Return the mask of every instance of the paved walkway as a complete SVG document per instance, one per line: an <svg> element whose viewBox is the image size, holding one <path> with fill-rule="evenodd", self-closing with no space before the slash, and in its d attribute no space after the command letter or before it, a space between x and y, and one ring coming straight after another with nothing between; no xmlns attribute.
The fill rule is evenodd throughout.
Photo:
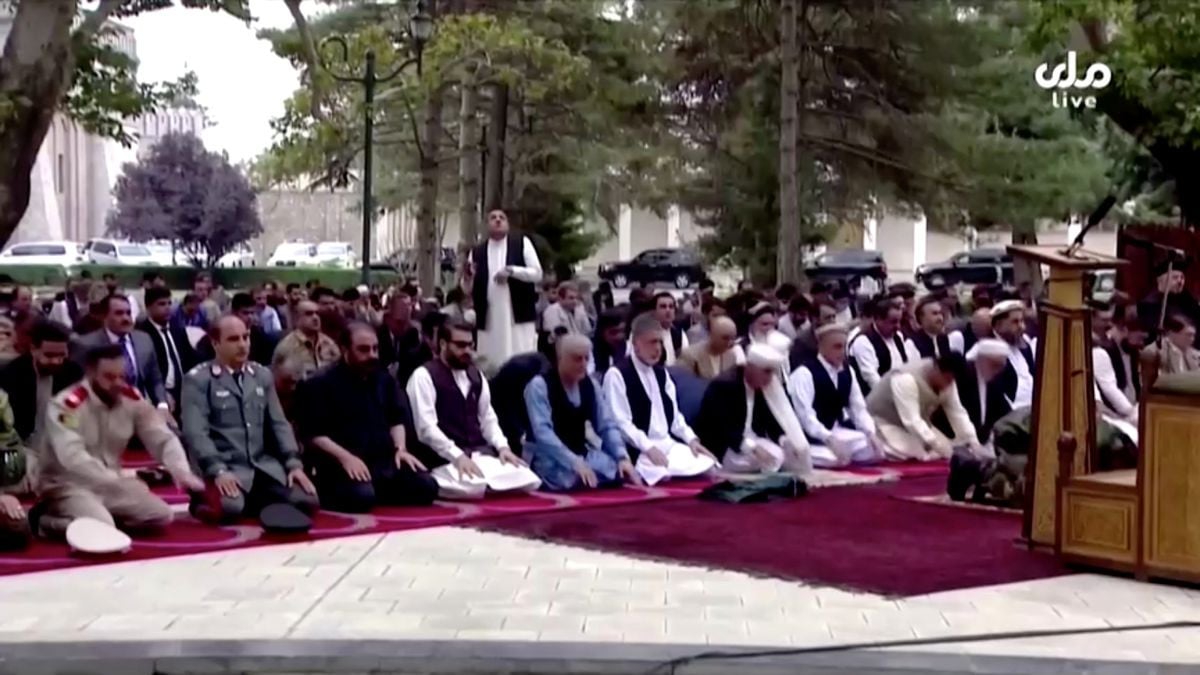
<svg viewBox="0 0 1200 675"><path fill-rule="evenodd" d="M324 639L458 640L695 645L698 652L713 646L793 647L1015 631L1134 625L1200 619L1200 592L1103 576L1083 575L897 599L638 559L457 528L438 528L0 578L0 642L235 639L303 640ZM1200 663L1200 628L972 643L919 648L954 653Z"/></svg>

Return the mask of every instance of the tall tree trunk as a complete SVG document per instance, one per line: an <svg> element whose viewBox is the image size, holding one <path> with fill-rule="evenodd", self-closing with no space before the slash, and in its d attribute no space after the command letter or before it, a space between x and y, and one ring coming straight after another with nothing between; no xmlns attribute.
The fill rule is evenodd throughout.
<svg viewBox="0 0 1200 675"><path fill-rule="evenodd" d="M419 281L422 289L431 290L438 285L441 257L440 252L442 244L437 223L437 206L439 186L439 169L438 150L442 133L441 122L444 94L440 91L434 91L426 104L422 135L422 153L420 159L420 184L418 198L417 246L418 256L417 264Z"/></svg>
<svg viewBox="0 0 1200 675"><path fill-rule="evenodd" d="M71 30L78 9L76 0L37 0L18 3L0 62L0 99L9 105L0 116L0 246L7 242L18 226L28 206L31 194L31 172L60 102L69 88L73 66Z"/></svg>
<svg viewBox="0 0 1200 675"><path fill-rule="evenodd" d="M799 67L798 6L801 0L782 0L780 16L781 66L779 165L779 192L780 212L776 261L777 283L800 281L803 272L802 261L798 173L799 99Z"/></svg>
<svg viewBox="0 0 1200 675"><path fill-rule="evenodd" d="M469 74L460 85L459 194L460 244L467 249L478 241L480 218L479 210L480 154L479 121L477 117L478 101L478 87L475 83L473 75Z"/></svg>
<svg viewBox="0 0 1200 675"><path fill-rule="evenodd" d="M508 85L498 84L492 87L492 95L489 107L489 118L486 137L487 157L485 174L484 201L486 211L503 208L504 200L504 183L505 149L507 134L509 95Z"/></svg>

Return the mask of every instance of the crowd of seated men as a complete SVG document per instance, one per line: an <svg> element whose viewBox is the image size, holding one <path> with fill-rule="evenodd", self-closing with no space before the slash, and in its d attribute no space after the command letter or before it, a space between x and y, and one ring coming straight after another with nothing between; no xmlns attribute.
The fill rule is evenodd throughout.
<svg viewBox="0 0 1200 675"><path fill-rule="evenodd" d="M98 301L75 303L93 322L83 334L45 316L20 323L17 354L0 371L0 546L17 547L33 536L64 538L77 548L161 529L171 523L173 511L147 486L156 480L171 481L190 494L189 513L213 524L257 517L265 527L302 530L315 510L364 513L378 506L424 505L439 499L482 499L490 492L594 489L625 484L643 485L713 473L797 473L864 463L990 457L995 422L1031 402L1036 353L1035 302L1027 295L977 287L965 308L952 291L921 294L907 283L873 296L854 298L843 285L814 283L803 293L788 284L766 293L747 286L728 298L717 298L710 284L681 300L671 293L632 289L628 303L617 304L604 283L593 295L571 282L545 287L537 308L540 353L510 355L496 371L484 372L475 362L476 332L470 295L454 292L445 307L431 306L411 284L381 294L337 293L320 287L258 290L217 302L201 282L177 304L159 280L150 279L135 295L111 289ZM1147 339L1133 303L1093 305L1097 399L1111 418L1136 423L1138 351ZM1165 373L1198 368L1200 353L1194 348L1197 311L1177 271L1160 275L1157 299L1168 302L1161 361ZM153 455L161 468L134 476L122 469L121 456L133 446ZM50 316L69 312L59 300Z"/></svg>

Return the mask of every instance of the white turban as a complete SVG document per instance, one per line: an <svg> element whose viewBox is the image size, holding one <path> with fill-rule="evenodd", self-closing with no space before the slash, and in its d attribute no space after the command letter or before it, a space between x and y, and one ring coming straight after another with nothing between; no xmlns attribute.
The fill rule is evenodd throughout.
<svg viewBox="0 0 1200 675"><path fill-rule="evenodd" d="M792 339L785 334L777 330L773 330L766 337L765 343L780 353L785 355L789 353L792 343Z"/></svg>
<svg viewBox="0 0 1200 675"><path fill-rule="evenodd" d="M1008 344L999 339L993 338L986 338L978 341L972 350L975 356L1007 358L1011 350Z"/></svg>
<svg viewBox="0 0 1200 675"><path fill-rule="evenodd" d="M1006 300L996 304L991 308L990 315L992 319L1010 312L1019 310L1024 311L1025 306L1020 300Z"/></svg>
<svg viewBox="0 0 1200 675"><path fill-rule="evenodd" d="M768 369L778 369L784 362L785 357L783 353L765 342L759 342L750 345L747 351L747 363L760 367Z"/></svg>

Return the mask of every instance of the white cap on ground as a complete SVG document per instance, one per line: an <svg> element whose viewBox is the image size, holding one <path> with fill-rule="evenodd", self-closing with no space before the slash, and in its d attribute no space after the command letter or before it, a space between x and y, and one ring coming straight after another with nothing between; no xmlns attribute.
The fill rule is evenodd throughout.
<svg viewBox="0 0 1200 675"><path fill-rule="evenodd" d="M129 536L107 523L87 517L73 519L66 530L65 537L70 549L79 553L91 555L106 555L126 552L131 548L132 542Z"/></svg>

